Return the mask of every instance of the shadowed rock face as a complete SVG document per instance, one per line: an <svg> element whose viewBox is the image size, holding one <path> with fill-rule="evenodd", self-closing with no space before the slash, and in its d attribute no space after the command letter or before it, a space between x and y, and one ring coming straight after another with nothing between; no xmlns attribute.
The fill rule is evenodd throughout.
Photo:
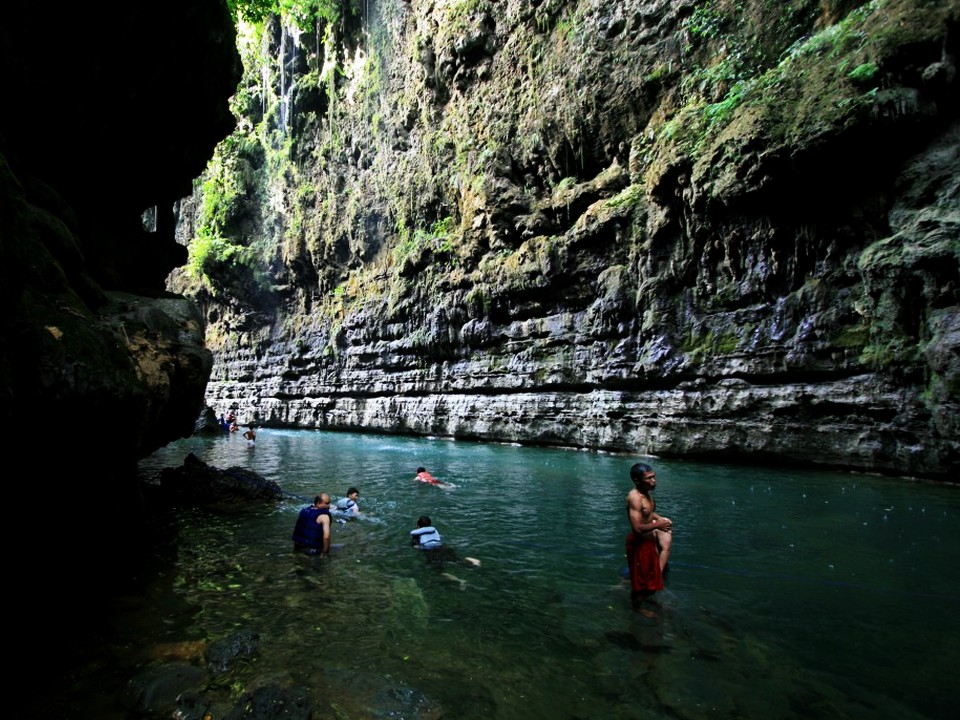
<svg viewBox="0 0 960 720"><path fill-rule="evenodd" d="M173 203L191 192L193 178L200 174L216 143L229 133L234 123L226 101L236 88L238 66L233 25L221 2L177 0L171 4L117 9L111 4L64 3L54 11L33 3L16 0L4 7L2 56L4 108L0 131L5 139L3 153L28 192L28 201L45 207L57 202L58 217L78 236L86 273L108 288L162 287L165 276L186 258L172 239ZM144 234L141 214L156 206L159 232Z"/></svg>
<svg viewBox="0 0 960 720"><path fill-rule="evenodd" d="M234 126L227 104L240 74L232 23L220 0L176 0L156 5L15 2L5 4L0 32L0 72L4 108L0 117L0 295L4 310L0 323L0 434L22 472L6 473L9 505L32 530L11 562L14 593L29 618L39 596L70 590L71 601L42 624L54 631L70 623L101 584L111 582L117 558L147 546L133 470L136 460L172 440L190 434L202 403L212 358L204 346L204 319L191 300L164 291L165 276L187 256L173 238L173 203L187 193L217 143ZM157 207L155 231L144 229L144 212Z"/></svg>
<svg viewBox="0 0 960 720"><path fill-rule="evenodd" d="M15 2L5 7L0 54L5 109L0 121L0 200L2 211L3 345L0 368L4 436L54 440L59 451L42 453L39 462L56 468L61 461L76 470L95 457L101 479L171 440L191 433L212 361L203 346L204 321L191 302L165 291L164 278L187 257L173 237L173 202L187 194L216 145L234 126L227 103L239 77L232 22L218 0L113 10L75 3L51 13L35 3ZM57 477L43 472L44 493L57 489ZM156 218L155 227L145 228L144 213Z"/></svg>

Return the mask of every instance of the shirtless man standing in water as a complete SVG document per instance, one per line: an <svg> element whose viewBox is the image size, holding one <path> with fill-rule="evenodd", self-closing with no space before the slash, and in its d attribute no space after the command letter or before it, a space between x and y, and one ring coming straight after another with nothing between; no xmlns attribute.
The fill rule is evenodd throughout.
<svg viewBox="0 0 960 720"><path fill-rule="evenodd" d="M672 540L672 523L670 519L659 516L656 512L656 503L649 493L656 487L656 474L648 464L638 463L632 466L630 473L634 486L627 495L626 508L632 531L627 535L625 546L631 587L631 598L636 610L641 602L663 588L663 571L667 564Z"/></svg>

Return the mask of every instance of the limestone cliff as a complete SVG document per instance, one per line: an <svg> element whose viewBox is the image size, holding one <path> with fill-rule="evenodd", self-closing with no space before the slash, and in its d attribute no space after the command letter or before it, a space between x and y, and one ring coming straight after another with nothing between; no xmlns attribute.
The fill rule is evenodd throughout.
<svg viewBox="0 0 960 720"><path fill-rule="evenodd" d="M278 18L240 34L247 73L234 101L239 128L219 149L192 198L181 206L180 239L190 243L191 263L170 277L169 285L198 299L208 321L207 342L215 356L207 403L265 425L373 430L637 451L661 455L802 463L947 480L960 478L960 124L956 74L960 5L956 0L669 1L659 0L372 0L305 28Z"/></svg>

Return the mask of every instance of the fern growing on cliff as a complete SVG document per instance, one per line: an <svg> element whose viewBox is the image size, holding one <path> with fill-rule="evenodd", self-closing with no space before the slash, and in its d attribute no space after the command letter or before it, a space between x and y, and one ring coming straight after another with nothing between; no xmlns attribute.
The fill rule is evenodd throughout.
<svg viewBox="0 0 960 720"><path fill-rule="evenodd" d="M215 282L212 278L221 278L229 274L224 272L228 266L245 265L250 264L252 252L249 248L235 244L216 234L208 227L203 227L189 245L188 252L187 273L192 278L200 282L217 296L217 285L222 283Z"/></svg>

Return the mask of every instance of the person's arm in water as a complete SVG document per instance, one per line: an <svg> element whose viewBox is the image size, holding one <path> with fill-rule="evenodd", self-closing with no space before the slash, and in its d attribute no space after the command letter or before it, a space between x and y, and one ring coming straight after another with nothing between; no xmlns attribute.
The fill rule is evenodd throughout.
<svg viewBox="0 0 960 720"><path fill-rule="evenodd" d="M331 536L330 523L330 516L327 514L322 514L317 517L316 522L322 526L323 530L323 543L322 556L325 557L329 556Z"/></svg>
<svg viewBox="0 0 960 720"><path fill-rule="evenodd" d="M418 548L421 544L421 540L423 535L430 533L434 529L431 527L418 527L410 532L412 545Z"/></svg>

